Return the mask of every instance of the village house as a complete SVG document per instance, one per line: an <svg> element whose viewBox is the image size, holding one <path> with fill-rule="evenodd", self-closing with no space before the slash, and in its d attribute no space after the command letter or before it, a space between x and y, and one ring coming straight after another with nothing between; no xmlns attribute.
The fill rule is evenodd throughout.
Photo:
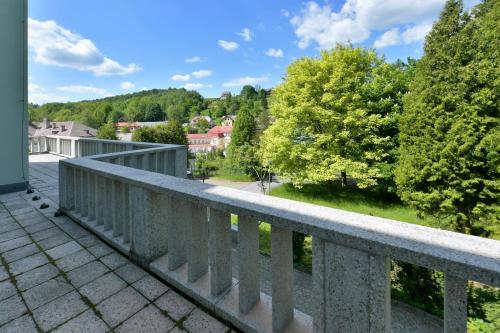
<svg viewBox="0 0 500 333"><path fill-rule="evenodd" d="M226 115L221 118L221 125L224 126L234 126L234 123L236 119L236 116L234 115Z"/></svg>
<svg viewBox="0 0 500 333"><path fill-rule="evenodd" d="M48 118L44 118L42 122L38 123L30 122L28 126L28 132L30 137L38 137L54 135L59 136L84 137L95 137L97 134L97 130L78 122L72 121L55 122L51 122Z"/></svg>
<svg viewBox="0 0 500 333"><path fill-rule="evenodd" d="M213 151L217 149L224 151L228 146L231 140L232 126L216 126L211 129L205 134L187 134L189 152L193 153L197 153L201 152L205 153Z"/></svg>

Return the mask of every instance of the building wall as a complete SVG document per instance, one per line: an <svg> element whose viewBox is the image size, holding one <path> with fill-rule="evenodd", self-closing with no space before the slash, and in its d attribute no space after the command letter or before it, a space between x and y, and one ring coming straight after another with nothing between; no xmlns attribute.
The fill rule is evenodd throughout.
<svg viewBox="0 0 500 333"><path fill-rule="evenodd" d="M28 157L27 92L27 0L0 0L0 7L0 193L25 189L28 179Z"/></svg>

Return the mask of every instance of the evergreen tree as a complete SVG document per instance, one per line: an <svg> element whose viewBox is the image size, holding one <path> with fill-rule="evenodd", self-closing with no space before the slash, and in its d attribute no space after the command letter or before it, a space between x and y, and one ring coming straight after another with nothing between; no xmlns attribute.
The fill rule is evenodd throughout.
<svg viewBox="0 0 500 333"><path fill-rule="evenodd" d="M113 124L106 124L99 127L96 137L101 139L118 140L116 133L116 129Z"/></svg>
<svg viewBox="0 0 500 333"><path fill-rule="evenodd" d="M401 198L412 205L423 214L438 215L443 223L461 232L476 233L480 231L475 229L489 223L498 223L500 214L499 202L500 194L500 139L498 94L500 86L499 69L500 3L493 0L484 2L474 9L471 16L463 13L461 1L449 0L435 25L425 40L424 55L416 67L415 78L410 87L410 93L404 98L404 111L400 124L400 158L396 173L396 180Z"/></svg>

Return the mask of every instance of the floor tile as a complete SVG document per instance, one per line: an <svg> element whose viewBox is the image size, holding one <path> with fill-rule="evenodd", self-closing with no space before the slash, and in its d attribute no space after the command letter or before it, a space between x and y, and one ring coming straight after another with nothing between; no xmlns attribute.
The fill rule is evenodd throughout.
<svg viewBox="0 0 500 333"><path fill-rule="evenodd" d="M17 284L19 289L23 291L31 288L35 286L43 283L57 276L59 273L58 269L52 264L47 264L17 276L16 277Z"/></svg>
<svg viewBox="0 0 500 333"><path fill-rule="evenodd" d="M32 318L30 315L27 314L14 320L6 324L0 328L1 333L38 333L38 331Z"/></svg>
<svg viewBox="0 0 500 333"><path fill-rule="evenodd" d="M175 326L175 323L164 315L163 315L159 309L151 305L149 305L128 319L114 331L118 333L166 333Z"/></svg>
<svg viewBox="0 0 500 333"><path fill-rule="evenodd" d="M191 312L195 307L195 305L183 297L172 290L169 291L157 299L155 303L159 308L167 312L169 316L176 320L178 320L182 318Z"/></svg>
<svg viewBox="0 0 500 333"><path fill-rule="evenodd" d="M9 263L23 258L40 252L37 246L33 243L21 247L2 254L5 260Z"/></svg>
<svg viewBox="0 0 500 333"><path fill-rule="evenodd" d="M170 289L167 286L157 279L150 275L148 275L133 284L133 287L137 289L141 293L151 301L157 298Z"/></svg>
<svg viewBox="0 0 500 333"><path fill-rule="evenodd" d="M27 236L23 236L18 238L7 241L0 243L0 253L6 252L26 245L32 243L31 239Z"/></svg>
<svg viewBox="0 0 500 333"><path fill-rule="evenodd" d="M85 296L89 298L92 303L97 304L103 300L114 294L120 290L126 287L126 283L114 273L109 273L87 284L80 289L80 292Z"/></svg>
<svg viewBox="0 0 500 333"><path fill-rule="evenodd" d="M221 333L229 331L229 328L219 321L198 308L195 309L183 323L183 325L188 331L193 332L216 333Z"/></svg>
<svg viewBox="0 0 500 333"><path fill-rule="evenodd" d="M130 261L118 253L114 252L101 258L100 259L101 263L102 262L111 269L114 270L128 263Z"/></svg>
<svg viewBox="0 0 500 333"><path fill-rule="evenodd" d="M59 259L79 251L83 249L78 243L74 241L70 241L70 242L60 245L45 252L49 255L55 260Z"/></svg>
<svg viewBox="0 0 500 333"><path fill-rule="evenodd" d="M37 286L27 290L28 291L23 292L23 296L30 310L33 310L73 290L74 288L69 284L61 277L57 277Z"/></svg>
<svg viewBox="0 0 500 333"><path fill-rule="evenodd" d="M0 309L3 309L0 312L0 325L1 325L19 317L27 312L27 309L22 300L17 294L9 298L0 302Z"/></svg>
<svg viewBox="0 0 500 333"><path fill-rule="evenodd" d="M103 243L90 247L86 249L98 258L102 257L113 252L113 250L108 246Z"/></svg>
<svg viewBox="0 0 500 333"><path fill-rule="evenodd" d="M54 330L50 333L104 333L109 331L109 327L98 317L97 317L92 310L87 310L87 311Z"/></svg>
<svg viewBox="0 0 500 333"><path fill-rule="evenodd" d="M43 265L48 263L48 258L42 253L38 253L27 257L13 262L9 264L11 274L16 275L26 272Z"/></svg>
<svg viewBox="0 0 500 333"><path fill-rule="evenodd" d="M140 310L148 303L147 299L145 298L132 288L130 287L124 289L117 294L110 297L97 306L97 310L102 314L104 321L108 323L112 327L114 327L121 323Z"/></svg>
<svg viewBox="0 0 500 333"><path fill-rule="evenodd" d="M0 243L17 238L21 237L26 235L26 232L22 229L17 229L12 231L0 233Z"/></svg>
<svg viewBox="0 0 500 333"><path fill-rule="evenodd" d="M56 327L74 317L85 311L88 307L82 300L77 292L73 291L56 299L51 302L40 307L33 311L33 315L34 319L38 324L42 330L48 331Z"/></svg>
<svg viewBox="0 0 500 333"><path fill-rule="evenodd" d="M132 263L130 263L117 269L115 272L118 275L128 283L131 284L135 282L146 275L148 273L136 265Z"/></svg>
<svg viewBox="0 0 500 333"><path fill-rule="evenodd" d="M74 269L92 261L96 259L94 256L87 251L83 249L79 251L70 255L64 257L56 261L56 265L61 269L68 272Z"/></svg>
<svg viewBox="0 0 500 333"><path fill-rule="evenodd" d="M1 301L10 297L16 294L18 292L17 291L14 285L10 280L6 280L2 282L0 282L0 301Z"/></svg>
<svg viewBox="0 0 500 333"><path fill-rule="evenodd" d="M93 261L84 265L73 270L68 273L68 277L74 286L79 287L84 285L94 280L110 271L105 265L98 261Z"/></svg>

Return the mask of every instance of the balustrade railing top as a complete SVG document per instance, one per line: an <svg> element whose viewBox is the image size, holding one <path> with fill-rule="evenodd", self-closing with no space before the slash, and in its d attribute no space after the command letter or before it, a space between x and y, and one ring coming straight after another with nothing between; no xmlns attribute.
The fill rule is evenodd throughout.
<svg viewBox="0 0 500 333"><path fill-rule="evenodd" d="M186 174L186 148L181 146L140 147L135 150L114 152L82 158L60 161L60 209L88 228L92 229L144 267L151 270L243 330L251 332L388 332L390 328L390 258L445 272L444 332L466 332L467 314L467 281L472 280L500 288L500 242L481 238L298 202L182 179ZM313 239L313 277L316 300L314 313L307 315L295 309L293 298L293 262L292 231L311 235ZM259 280L259 237L258 220L271 223L272 295L261 294ZM232 258L231 214L238 215L238 258ZM233 279L231 261L236 259L239 263L239 280Z"/></svg>

